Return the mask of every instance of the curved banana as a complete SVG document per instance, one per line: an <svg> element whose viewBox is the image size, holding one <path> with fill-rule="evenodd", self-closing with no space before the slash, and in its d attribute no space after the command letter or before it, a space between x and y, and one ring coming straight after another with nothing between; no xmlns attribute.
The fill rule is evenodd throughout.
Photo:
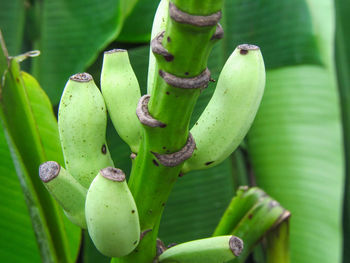
<svg viewBox="0 0 350 263"><path fill-rule="evenodd" d="M192 241L177 245L170 248L164 252L159 256L159 263L208 263L227 262L234 259L239 256L243 249L243 241L237 237L233 236L219 236L198 240Z"/></svg>
<svg viewBox="0 0 350 263"><path fill-rule="evenodd" d="M243 139L248 131L254 119L260 104L264 90L265 84L265 71L264 62L259 47L245 44L237 47L227 61L220 74L215 92L204 111L194 126L192 127L191 132L195 140L197 148L190 159L185 162L182 171L187 172L194 170L205 169L219 164L232 153Z"/></svg>
<svg viewBox="0 0 350 263"><path fill-rule="evenodd" d="M90 184L100 169L109 166L113 166L113 162L106 144L105 138L107 121L107 114L105 104L102 95L89 74L85 73L79 73L71 77L66 85L60 102L58 116L58 124L61 144L64 156L66 168L79 183L88 189Z"/></svg>
<svg viewBox="0 0 350 263"><path fill-rule="evenodd" d="M135 112L139 100L141 96L139 85L136 77L130 63L127 50L115 49L104 53L103 65L101 75L101 90L113 124L119 135L130 147L133 152L138 152L139 144L141 140L142 128Z"/></svg>
<svg viewBox="0 0 350 263"><path fill-rule="evenodd" d="M153 23L151 35L151 40L152 40L160 33L165 30L168 18L169 2L169 0L161 0L158 6ZM152 49L150 46L149 61L148 73L147 86L147 94L151 94L155 79L157 70L156 67L156 59L152 51Z"/></svg>
<svg viewBox="0 0 350 263"><path fill-rule="evenodd" d="M87 189L83 187L62 167L56 162L52 161L48 161L40 165L39 170L39 176L42 181L47 189L60 205L63 209L68 218L75 224L82 228L86 228L85 211L85 198L87 193Z"/></svg>
<svg viewBox="0 0 350 263"><path fill-rule="evenodd" d="M97 249L103 254L110 257L121 257L126 255L133 251L139 242L140 236L140 226L137 208L132 195L125 180L125 174L119 169L108 167L101 170L91 184L87 194L85 208L86 218L89 234Z"/></svg>

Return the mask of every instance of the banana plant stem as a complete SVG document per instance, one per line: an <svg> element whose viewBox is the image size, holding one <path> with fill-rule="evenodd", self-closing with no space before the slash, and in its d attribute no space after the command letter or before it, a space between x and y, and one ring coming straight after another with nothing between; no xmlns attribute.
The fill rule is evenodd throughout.
<svg viewBox="0 0 350 263"><path fill-rule="evenodd" d="M192 0L184 3L170 2L169 9L169 18L165 32L159 32L158 36L152 43L152 49L156 56L157 64L157 77L148 102L141 107L148 110L147 116L159 122L159 124L151 127L143 122L144 133L140 148L133 165L129 182L129 186L137 205L140 219L141 230L144 234L137 248L129 255L123 258L114 260L114 262L127 262L150 263L155 260L156 252L156 242L161 215L169 195L179 175L183 163L181 158L194 148L189 133L189 124L193 109L202 88L206 88L211 74L207 70L207 61L209 53L216 40L211 40L216 28L219 17L217 14L217 21L213 20L211 14L220 13L222 1L206 0L200 2ZM198 15L211 17L212 24L205 26L200 26L189 23L191 19L197 20ZM202 7L199 14L197 9L198 5ZM185 7L186 12L182 11L182 3ZM140 121L145 118L139 116Z"/></svg>

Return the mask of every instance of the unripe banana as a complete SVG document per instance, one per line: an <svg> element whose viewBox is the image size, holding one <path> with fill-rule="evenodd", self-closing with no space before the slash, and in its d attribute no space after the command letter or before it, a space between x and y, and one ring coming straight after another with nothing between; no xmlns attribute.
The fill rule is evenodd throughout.
<svg viewBox="0 0 350 263"><path fill-rule="evenodd" d="M132 195L126 183L124 173L119 169L108 167L101 170L91 184L87 194L85 209L88 231L91 238L97 249L103 254L110 257L121 257L126 255L133 251L139 242L140 236L140 226L137 208Z"/></svg>
<svg viewBox="0 0 350 263"><path fill-rule="evenodd" d="M90 184L100 169L109 166L113 166L113 162L110 155L105 139L107 120L107 114L105 104L102 95L89 74L85 73L82 73L71 76L66 85L60 103L58 117L58 124L61 143L65 161L66 168L79 183L88 189Z"/></svg>
<svg viewBox="0 0 350 263"><path fill-rule="evenodd" d="M192 170L196 170L205 169L219 164L233 152L245 136L249 129L254 119L260 104L265 85L265 71L264 62L259 47L245 44L237 47L227 61L220 74L215 92L204 111L194 126L192 127L191 132L195 140L197 149L194 152L191 158L186 161L183 167L183 172L188 172Z"/></svg>
<svg viewBox="0 0 350 263"><path fill-rule="evenodd" d="M141 140L141 126L135 112L139 100L141 96L139 85L136 77L130 63L127 51L120 49L114 49L104 53L104 57L101 76L101 90L113 124L119 135L130 147L133 152L138 152L139 144Z"/></svg>
<svg viewBox="0 0 350 263"><path fill-rule="evenodd" d="M159 263L210 263L227 262L234 259L239 256L243 249L243 241L237 237L233 236L219 236L198 240L192 241L177 245L170 248L164 252L159 256Z"/></svg>
<svg viewBox="0 0 350 263"><path fill-rule="evenodd" d="M169 2L169 0L161 0L158 6L153 23L151 35L151 40L152 40L160 33L165 30L168 18ZM155 78L158 71L156 68L156 59L152 51L152 49L150 46L149 61L148 73L147 88L147 93L150 95L154 84Z"/></svg>
<svg viewBox="0 0 350 263"><path fill-rule="evenodd" d="M87 192L87 189L83 187L62 167L56 162L52 161L48 161L40 165L39 170L39 176L42 181L47 189L60 205L63 209L68 218L75 224L82 228L86 228L85 211L85 200Z"/></svg>

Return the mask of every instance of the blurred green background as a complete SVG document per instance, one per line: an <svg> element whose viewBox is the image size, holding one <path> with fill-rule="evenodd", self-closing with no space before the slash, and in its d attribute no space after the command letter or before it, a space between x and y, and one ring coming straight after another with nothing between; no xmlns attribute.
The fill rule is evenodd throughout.
<svg viewBox="0 0 350 263"><path fill-rule="evenodd" d="M247 43L259 45L263 54L267 71L267 82L262 104L252 128L243 144L224 162L218 166L204 171L192 172L179 179L166 206L160 230L160 237L166 244L182 242L211 235L222 214L239 185L257 185L292 212L291 227L291 254L293 263L331 263L350 262L349 196L350 104L350 2L345 0L226 0L221 21L226 36L214 47L208 65L213 79L217 79L225 61L238 44ZM56 112L64 84L70 76L78 72L90 72L98 85L103 51L115 48L126 48L143 94L146 90L150 35L154 15L159 2L155 0L84 0L0 0L0 26L10 55L15 56L30 50L40 50L42 55L21 62L21 68L35 76L49 97ZM27 206L29 197L22 191L6 140L6 133L0 129L0 262L40 262L39 250ZM130 172L129 148L118 136L110 122L107 131L108 145L116 165L127 173ZM72 258L78 257L79 262L109 262L94 249L88 236L84 233L81 252L78 255L79 237L73 247ZM193 115L193 123L199 117L215 88L214 82L201 95ZM249 262L260 262L258 258L250 257Z"/></svg>

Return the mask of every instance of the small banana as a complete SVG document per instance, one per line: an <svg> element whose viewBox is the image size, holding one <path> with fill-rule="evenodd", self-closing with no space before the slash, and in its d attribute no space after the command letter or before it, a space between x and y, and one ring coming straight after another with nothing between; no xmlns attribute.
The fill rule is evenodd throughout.
<svg viewBox="0 0 350 263"><path fill-rule="evenodd" d="M169 0L161 0L158 6L153 23L151 35L151 40L152 40L160 33L165 30L168 18L169 2ZM152 51L152 49L150 46L149 61L148 73L147 88L147 93L150 95L154 84L155 78L158 71L156 68L156 59Z"/></svg>
<svg viewBox="0 0 350 263"><path fill-rule="evenodd" d="M90 184L100 169L109 166L113 166L113 162L106 144L105 138L107 121L107 114L105 104L102 95L92 79L92 76L86 73L79 73L71 77L67 83L60 101L58 117L58 124L61 144L64 156L66 168L72 176L76 178L81 185L88 188Z"/></svg>
<svg viewBox="0 0 350 263"><path fill-rule="evenodd" d="M239 238L235 236L219 236L198 240L192 241L177 245L170 248L164 252L159 256L159 263L208 263L227 262L234 259L239 256L243 249L243 241Z"/></svg>
<svg viewBox="0 0 350 263"><path fill-rule="evenodd" d="M87 189L83 187L62 167L56 162L52 161L48 161L40 165L39 170L39 176L42 181L47 189L60 205L63 209L68 218L75 224L85 229L86 228L85 211L85 200L87 192Z"/></svg>
<svg viewBox="0 0 350 263"><path fill-rule="evenodd" d="M108 167L101 170L91 184L87 194L85 209L88 231L91 238L97 249L103 254L110 257L121 257L126 255L133 251L139 242L140 236L140 226L137 208L132 195L125 180L125 174L119 169Z"/></svg>
<svg viewBox="0 0 350 263"><path fill-rule="evenodd" d="M220 74L216 89L212 97L204 111L194 126L192 127L191 132L196 142L197 149L193 153L192 157L185 162L182 171L184 173L193 170L205 169L219 164L232 153L243 139L248 131L254 119L260 104L265 85L265 71L264 62L259 47L245 44L237 47L227 61Z"/></svg>
<svg viewBox="0 0 350 263"><path fill-rule="evenodd" d="M136 77L130 63L127 50L115 49L104 53L103 65L101 75L101 90L113 124L119 135L130 147L133 152L138 152L139 144L141 140L141 134L142 128L135 112L139 100L141 96L139 85Z"/></svg>

